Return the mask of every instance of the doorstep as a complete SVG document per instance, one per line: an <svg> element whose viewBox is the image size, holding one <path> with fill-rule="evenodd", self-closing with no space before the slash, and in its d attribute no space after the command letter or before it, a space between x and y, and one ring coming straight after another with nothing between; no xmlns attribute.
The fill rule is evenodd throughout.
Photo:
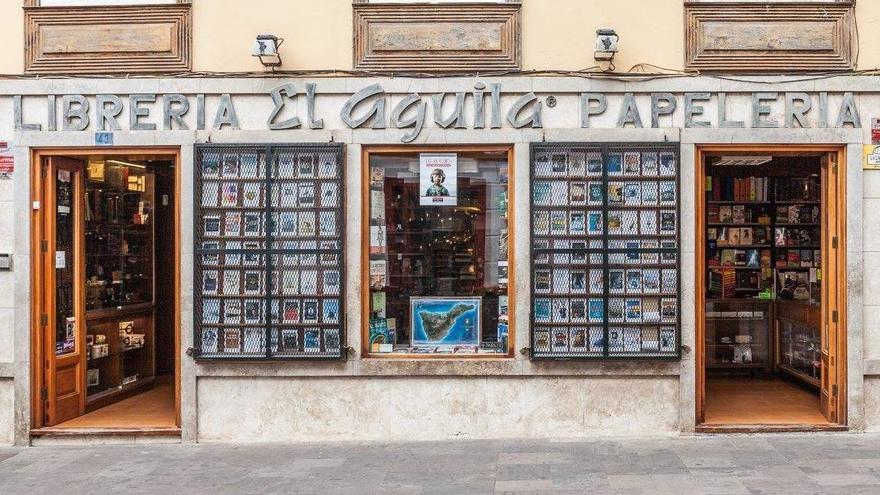
<svg viewBox="0 0 880 495"><path fill-rule="evenodd" d="M176 427L130 428L66 428L50 427L31 430L31 445L38 446L101 444L161 443L181 443L181 429Z"/></svg>
<svg viewBox="0 0 880 495"><path fill-rule="evenodd" d="M700 424L695 427L695 433L719 434L728 433L796 433L801 432L805 433L818 432L840 432L849 430L847 426L834 424Z"/></svg>

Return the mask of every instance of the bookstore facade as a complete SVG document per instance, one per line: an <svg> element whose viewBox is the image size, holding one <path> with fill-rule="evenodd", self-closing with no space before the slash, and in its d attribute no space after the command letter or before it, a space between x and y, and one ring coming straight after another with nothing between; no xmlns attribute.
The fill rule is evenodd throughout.
<svg viewBox="0 0 880 495"><path fill-rule="evenodd" d="M880 287L870 274L880 268L880 234L867 227L880 219L880 172L872 171L872 118L880 118L880 99L869 77L838 77L815 83L723 81L706 77L621 81L591 79L510 77L478 79L177 79L10 81L0 95L5 169L0 169L0 200L10 211L5 226L14 239L0 256L0 292L9 292L10 344L0 363L0 441L23 443L69 434L147 434L193 441L392 440L519 437L552 438L732 431L880 429L880 333Z"/></svg>

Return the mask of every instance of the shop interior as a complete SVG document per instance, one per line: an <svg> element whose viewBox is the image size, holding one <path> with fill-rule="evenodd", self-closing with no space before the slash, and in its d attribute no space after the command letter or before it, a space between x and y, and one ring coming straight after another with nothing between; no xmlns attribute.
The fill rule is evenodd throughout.
<svg viewBox="0 0 880 495"><path fill-rule="evenodd" d="M369 352L374 355L405 354L433 355L444 354L508 354L508 152L475 151L455 153L372 154L370 158L369 207Z"/></svg>
<svg viewBox="0 0 880 495"><path fill-rule="evenodd" d="M49 246L45 273L50 283L43 301L50 313L42 347L51 365L42 376L45 389L43 427L68 429L135 428L176 428L175 371L176 282L175 163L171 156L87 155L44 158L44 194L48 208L41 233Z"/></svg>
<svg viewBox="0 0 880 495"><path fill-rule="evenodd" d="M821 329L823 286L823 193L822 154L792 155L721 154L705 158L705 230L702 234L705 245L704 340L705 388L704 424L820 425L828 423L820 404L823 369Z"/></svg>

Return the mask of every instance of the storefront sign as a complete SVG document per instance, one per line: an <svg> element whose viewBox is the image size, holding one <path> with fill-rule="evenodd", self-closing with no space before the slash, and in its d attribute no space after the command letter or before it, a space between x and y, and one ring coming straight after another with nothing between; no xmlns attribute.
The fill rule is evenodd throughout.
<svg viewBox="0 0 880 495"><path fill-rule="evenodd" d="M14 171L14 157L8 141L0 141L0 179L9 179Z"/></svg>
<svg viewBox="0 0 880 495"><path fill-rule="evenodd" d="M871 118L871 140L873 145L880 145L880 119L876 118Z"/></svg>
<svg viewBox="0 0 880 495"><path fill-rule="evenodd" d="M730 95L722 92L662 93L572 93L576 98L562 99L557 95L550 95L558 104L545 109L542 99L534 92L504 92L501 83L479 83L457 92L391 94L376 82L347 97L337 113L342 124L351 129L368 128L378 130L393 128L405 131L400 138L402 142L414 142L428 122L428 107L435 127L459 129L543 128L545 112L565 115L575 104L581 120L571 124L584 128L594 127L599 117L609 113L616 128L676 127L675 120L680 119L683 128L804 128L809 127L862 128L854 93L759 92ZM123 129L122 120L127 112L127 130L134 131L208 129L206 95L163 94L95 95L60 95L53 95L26 98L43 100L45 118L40 122L25 119L24 96L13 96L14 125L17 131L86 131L111 132ZM271 90L265 97L271 99L271 111L256 120L265 122L264 130L324 129L325 117L318 114L320 98L339 97L335 93L317 94L317 83L305 83L303 92L293 83L285 83ZM223 93L211 96L213 113L210 130L242 129L242 122L254 122L253 114L239 116L239 111L252 112L260 106L251 104L236 106L235 98L248 98L256 95ZM735 108L731 100L735 98L741 102ZM749 112L733 112L747 107ZM609 127L607 117L603 125Z"/></svg>
<svg viewBox="0 0 880 495"><path fill-rule="evenodd" d="M457 202L457 154L432 154L422 153L420 157L420 188L422 192L420 199L420 206L455 206Z"/></svg>

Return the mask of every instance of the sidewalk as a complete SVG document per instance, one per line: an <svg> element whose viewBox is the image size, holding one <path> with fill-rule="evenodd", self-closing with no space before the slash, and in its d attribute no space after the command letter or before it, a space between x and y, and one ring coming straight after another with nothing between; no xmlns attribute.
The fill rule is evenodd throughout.
<svg viewBox="0 0 880 495"><path fill-rule="evenodd" d="M687 495L696 494L880 494L880 435L823 434L813 435L741 436L707 436L636 440L602 440L579 442L504 441L453 441L441 443L373 444L243 445L148 445L69 447L0 448L0 494L157 494L162 495L207 494L409 494L568 493L665 494Z"/></svg>

